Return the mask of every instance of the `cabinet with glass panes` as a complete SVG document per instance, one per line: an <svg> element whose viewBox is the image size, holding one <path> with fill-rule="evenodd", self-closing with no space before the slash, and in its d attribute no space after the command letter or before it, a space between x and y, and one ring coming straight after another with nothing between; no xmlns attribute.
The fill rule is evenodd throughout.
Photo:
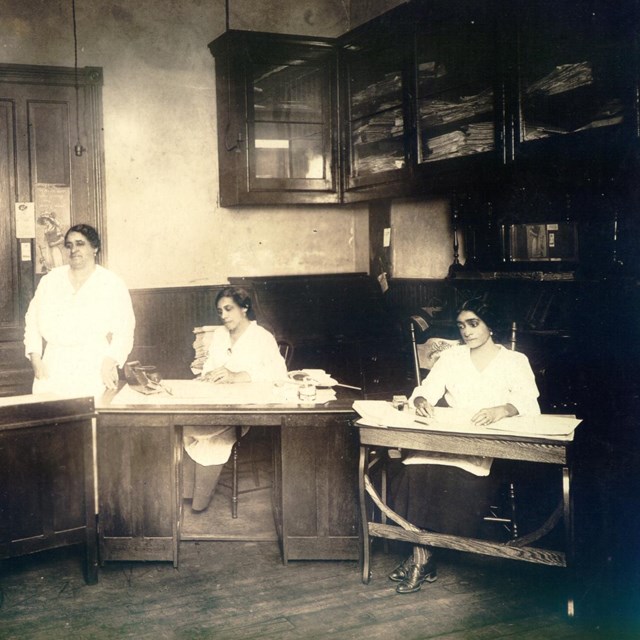
<svg viewBox="0 0 640 640"><path fill-rule="evenodd" d="M340 43L339 71L342 95L341 104L343 129L342 162L345 201L400 194L403 188L407 188L411 161L407 133L412 128L406 98L410 27L406 19L407 12L401 7L401 11L392 11L348 34Z"/></svg>
<svg viewBox="0 0 640 640"><path fill-rule="evenodd" d="M635 110L637 79L637 48L636 44L637 8L635 1L615 2L608 0L519 0L514 18L518 46L514 50L514 58L517 62L514 75L512 108L514 112L514 156L563 150L572 155L571 161L579 161L603 151L598 144L631 138L638 125Z"/></svg>
<svg viewBox="0 0 640 640"><path fill-rule="evenodd" d="M417 164L423 170L443 169L447 165L458 170L466 170L470 164L459 160L474 158L483 162L499 162L502 141L503 123L502 101L503 89L498 44L497 16L490 0L459 0L455 3L437 0L428 4L417 14L416 25L414 68L416 108Z"/></svg>
<svg viewBox="0 0 640 640"><path fill-rule="evenodd" d="M222 206L259 204L338 203L340 198L337 184L336 103L336 56L334 40L240 31L229 31L208 46L216 60L216 75L220 193Z"/></svg>

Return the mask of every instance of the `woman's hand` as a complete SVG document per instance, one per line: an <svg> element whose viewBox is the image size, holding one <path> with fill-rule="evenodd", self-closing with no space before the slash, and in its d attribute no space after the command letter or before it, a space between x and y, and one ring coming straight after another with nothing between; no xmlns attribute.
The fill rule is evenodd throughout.
<svg viewBox="0 0 640 640"><path fill-rule="evenodd" d="M248 372L233 372L224 367L220 367L208 372L201 377L202 381L222 384L244 382L251 382Z"/></svg>
<svg viewBox="0 0 640 640"><path fill-rule="evenodd" d="M416 414L421 416L428 417L433 417L434 413L434 407L423 397L419 396L414 399L414 405L416 409Z"/></svg>
<svg viewBox="0 0 640 640"><path fill-rule="evenodd" d="M101 375L104 386L108 389L116 389L118 385L119 377L118 378L117 363L112 358L106 357L103 361L101 368Z"/></svg>
<svg viewBox="0 0 640 640"><path fill-rule="evenodd" d="M34 353L30 353L30 358L34 375L36 379L43 379L47 377L47 373L46 368L42 360L41 356Z"/></svg>
<svg viewBox="0 0 640 640"><path fill-rule="evenodd" d="M517 415L518 411L514 406L510 404L503 405L482 409L472 416L471 421L478 426L486 426L507 417Z"/></svg>

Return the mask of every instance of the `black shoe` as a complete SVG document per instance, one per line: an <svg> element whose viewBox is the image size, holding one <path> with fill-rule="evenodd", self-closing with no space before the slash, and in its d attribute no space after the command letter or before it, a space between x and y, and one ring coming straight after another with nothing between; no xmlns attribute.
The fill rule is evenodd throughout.
<svg viewBox="0 0 640 640"><path fill-rule="evenodd" d="M420 590L423 583L427 582L431 583L436 581L437 577L436 565L432 557L425 565L420 565L412 564L408 569L406 577L396 588L397 593L404 594L416 592Z"/></svg>
<svg viewBox="0 0 640 640"><path fill-rule="evenodd" d="M413 556L409 556L409 557L396 567L388 576L389 579L395 582L400 582L404 581L410 568L413 564Z"/></svg>

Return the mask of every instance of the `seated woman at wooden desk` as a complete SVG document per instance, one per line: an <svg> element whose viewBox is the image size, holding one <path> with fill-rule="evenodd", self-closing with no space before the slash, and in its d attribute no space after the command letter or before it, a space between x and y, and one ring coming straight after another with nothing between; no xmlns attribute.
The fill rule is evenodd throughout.
<svg viewBox="0 0 640 640"><path fill-rule="evenodd" d="M215 331L200 378L205 382L217 384L276 381L287 377L286 365L275 339L271 333L257 324L252 313L250 296L243 288L227 287L218 293L215 301L217 312L224 325ZM222 468L229 458L233 446L236 441L236 427L185 427L183 438L186 453L183 467L184 497L192 499L192 510L201 511L207 508L217 485Z"/></svg>
<svg viewBox="0 0 640 640"><path fill-rule="evenodd" d="M420 386L415 389L410 398L419 416L432 417L436 403L444 401L447 406L472 412L472 421L479 426L486 426L510 416L540 414L537 398L539 394L528 359L524 354L509 350L494 342L493 333L498 324L488 304L481 299L466 301L457 315L457 323L463 343L444 351ZM469 456L446 456L424 452L407 453L399 473L391 481L391 497L396 511L413 524L423 529L457 536L476 537L482 518L489 510L489 473L493 459ZM388 575L390 579L399 583L396 589L401 595L418 591L424 582L433 582L436 578L436 568L432 550L425 546L415 545L412 555Z"/></svg>

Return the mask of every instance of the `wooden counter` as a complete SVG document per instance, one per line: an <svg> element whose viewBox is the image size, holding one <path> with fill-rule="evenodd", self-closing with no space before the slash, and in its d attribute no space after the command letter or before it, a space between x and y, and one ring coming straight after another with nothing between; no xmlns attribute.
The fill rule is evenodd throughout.
<svg viewBox="0 0 640 640"><path fill-rule="evenodd" d="M89 585L97 582L97 551L95 513L92 420L95 416L93 398L43 400L44 396L20 396L0 400L0 559L8 558L71 545L84 545L84 559L85 579Z"/></svg>

